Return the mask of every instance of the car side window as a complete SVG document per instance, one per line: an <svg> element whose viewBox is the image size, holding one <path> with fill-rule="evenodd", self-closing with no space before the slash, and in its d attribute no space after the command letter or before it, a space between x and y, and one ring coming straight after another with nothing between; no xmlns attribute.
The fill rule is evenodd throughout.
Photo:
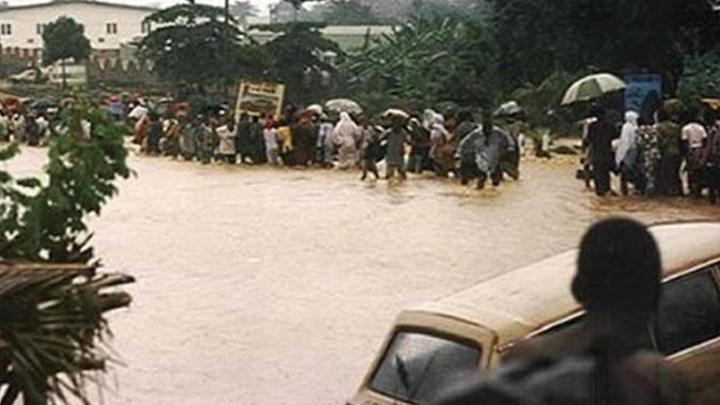
<svg viewBox="0 0 720 405"><path fill-rule="evenodd" d="M581 327L584 320L584 315L580 315L567 320L551 327L538 334L538 336L542 336L551 335L560 332L569 331ZM650 326L648 325L643 335L639 337L637 343L641 349L655 350L655 345L651 336Z"/></svg>
<svg viewBox="0 0 720 405"><path fill-rule="evenodd" d="M655 325L655 332L659 350L666 355L670 355L699 344L716 337L720 336L720 294L712 272L716 267L709 268L669 282L664 285L658 314Z"/></svg>

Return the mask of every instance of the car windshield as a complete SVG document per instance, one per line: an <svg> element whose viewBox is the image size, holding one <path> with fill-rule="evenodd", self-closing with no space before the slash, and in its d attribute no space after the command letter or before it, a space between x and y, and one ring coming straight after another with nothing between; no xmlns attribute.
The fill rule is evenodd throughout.
<svg viewBox="0 0 720 405"><path fill-rule="evenodd" d="M428 403L441 387L446 386L448 381L455 379L464 374L477 372L482 350L480 346L473 346L448 338L413 332L398 332L393 339L382 361L376 370L371 382L371 388L375 391L399 400L415 404L421 404Z"/></svg>

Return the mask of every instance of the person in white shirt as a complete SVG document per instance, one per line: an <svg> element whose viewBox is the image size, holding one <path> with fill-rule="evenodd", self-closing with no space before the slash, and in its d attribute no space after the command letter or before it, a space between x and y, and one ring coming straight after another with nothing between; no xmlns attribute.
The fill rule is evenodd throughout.
<svg viewBox="0 0 720 405"><path fill-rule="evenodd" d="M49 132L49 122L42 113L36 118L36 122L38 134L41 140L45 139L48 136Z"/></svg>
<svg viewBox="0 0 720 405"><path fill-rule="evenodd" d="M264 139L267 158L268 163L272 165L280 165L279 156L279 146L277 129L275 124L270 121L265 124L263 131L263 135Z"/></svg>
<svg viewBox="0 0 720 405"><path fill-rule="evenodd" d="M705 143L708 137L707 130L697 121L690 121L682 130L682 140L685 144L686 148L686 158L688 177L688 182L692 198L700 198L702 193L703 176L705 171L704 162Z"/></svg>
<svg viewBox="0 0 720 405"><path fill-rule="evenodd" d="M23 144L26 140L26 123L24 115L19 113L15 113L12 122L12 126L13 130L14 140Z"/></svg>
<svg viewBox="0 0 720 405"><path fill-rule="evenodd" d="M224 162L232 165L236 164L236 152L235 141L236 133L234 120L229 116L225 121L224 125L217 127L216 131L219 141L218 151Z"/></svg>
<svg viewBox="0 0 720 405"><path fill-rule="evenodd" d="M318 139L317 147L319 151L319 162L323 168L333 168L334 152L333 136L334 126L330 120L325 114L321 118L321 122L318 128Z"/></svg>

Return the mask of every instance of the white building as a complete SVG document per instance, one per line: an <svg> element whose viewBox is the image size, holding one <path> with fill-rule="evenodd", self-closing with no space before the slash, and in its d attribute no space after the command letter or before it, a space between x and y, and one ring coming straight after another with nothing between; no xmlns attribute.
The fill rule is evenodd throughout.
<svg viewBox="0 0 720 405"><path fill-rule="evenodd" d="M43 47L42 33L46 24L54 21L63 16L71 17L84 26L85 30L85 36L90 40L92 49L98 51L121 49L121 45L126 44L142 36L147 32L149 27L144 24L143 20L156 9L151 7L136 6L93 0L52 0L45 3L16 6L8 6L0 8L0 45L4 52L30 51L34 54Z"/></svg>

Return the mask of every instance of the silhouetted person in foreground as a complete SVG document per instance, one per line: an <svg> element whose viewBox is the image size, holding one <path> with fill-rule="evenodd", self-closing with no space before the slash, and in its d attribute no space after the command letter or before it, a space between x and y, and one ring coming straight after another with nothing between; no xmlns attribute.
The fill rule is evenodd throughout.
<svg viewBox="0 0 720 405"><path fill-rule="evenodd" d="M438 403L444 405L527 405L575 404L610 405L676 405L689 403L689 392L681 375L659 354L647 350L647 326L658 308L660 293L661 267L660 255L655 240L643 225L628 219L607 219L591 227L582 240L577 265L577 272L571 286L572 294L587 312L581 323L551 335L530 340L515 346L504 359L505 365L491 379L461 384L447 392Z"/></svg>

